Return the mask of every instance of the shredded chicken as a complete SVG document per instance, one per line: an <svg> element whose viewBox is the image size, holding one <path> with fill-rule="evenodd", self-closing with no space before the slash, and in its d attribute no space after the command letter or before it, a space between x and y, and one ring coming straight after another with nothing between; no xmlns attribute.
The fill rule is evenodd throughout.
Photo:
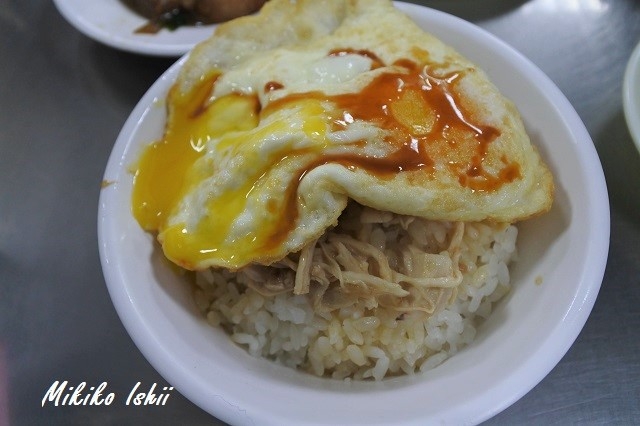
<svg viewBox="0 0 640 426"><path fill-rule="evenodd" d="M309 292L311 280L311 270L313 263L313 256L316 243L315 241L307 246L301 251L296 271L295 280L295 284L293 292L298 295L302 294L306 294Z"/></svg>
<svg viewBox="0 0 640 426"><path fill-rule="evenodd" d="M431 315L454 301L462 278L459 262L464 232L464 222L445 223L446 233L440 241L427 239L425 229L431 224L428 220L416 217L404 216L381 212L352 203L345 211L338 225L300 251L270 266L252 265L239 271L240 281L264 295L291 292L296 295L309 294L317 312L327 312L349 306L361 300L370 308L381 306L394 309L401 313L411 311L421 311Z"/></svg>

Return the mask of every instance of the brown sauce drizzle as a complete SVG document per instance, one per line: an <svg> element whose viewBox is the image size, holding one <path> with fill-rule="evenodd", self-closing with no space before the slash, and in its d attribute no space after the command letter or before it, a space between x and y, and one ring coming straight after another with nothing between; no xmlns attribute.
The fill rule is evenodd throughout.
<svg viewBox="0 0 640 426"><path fill-rule="evenodd" d="M398 173L422 170L429 172L437 162L443 163L445 159L436 157L440 152L429 149L435 144L444 142L451 149L456 149L457 142L446 135L453 128L472 136L475 147L471 156L463 163L448 162L449 169L457 175L460 184L475 191L494 191L503 185L520 177L519 164L508 162L504 155L501 160L504 166L496 176L487 173L483 166L490 144L501 134L497 128L473 123L468 112L464 108L455 87L464 71L442 73L433 67L421 67L409 59L401 59L392 64L403 70L378 75L360 93L329 96L319 92L295 93L274 101L263 110L264 115L281 108L290 103L309 98L329 101L335 105L342 116L354 120L374 121L380 128L390 131L386 141L396 150L384 157L376 157L354 154L326 154L308 164L298 171L297 177L291 180L286 190L282 217L264 249L268 251L279 246L296 225L298 216L297 191L300 181L308 172L319 166L332 163L344 165L349 170L360 169L384 179L391 178ZM414 132L396 117L390 106L409 90L418 95L435 112L436 118L428 132ZM341 55L351 53L362 54L383 65L377 56L371 52L343 49L332 51L329 55ZM333 124L337 127L347 127L347 120L336 119Z"/></svg>
<svg viewBox="0 0 640 426"><path fill-rule="evenodd" d="M149 34L151 35L156 34L163 28L161 24L158 23L153 21L150 21L135 29L134 32L136 34Z"/></svg>
<svg viewBox="0 0 640 426"><path fill-rule="evenodd" d="M289 183L284 194L284 203L283 214L274 230L263 247L265 251L269 252L277 248L287 237L297 224L298 214L298 198L297 191L300 183L305 175L317 167L328 164L339 164L352 171L356 169L375 170L378 176L382 178L391 178L399 172L410 170L417 170L426 166L409 146L403 145L400 149L385 157L376 157L354 154L329 154L316 159L298 171L296 176ZM273 212L268 203L267 207L269 211Z"/></svg>
<svg viewBox="0 0 640 426"><path fill-rule="evenodd" d="M325 153L306 164L289 183L285 192L281 218L263 248L267 253L277 248L298 223L297 191L301 180L310 171L319 166L327 164L339 164L350 170L359 169L383 179L390 179L399 173L421 171L432 175L436 163L443 165L456 175L461 185L475 191L495 191L503 185L520 177L519 164L510 162L503 156L501 160L503 166L496 175L488 174L483 165L490 145L500 134L499 130L491 126L473 123L469 113L463 106L456 85L465 70L444 73L435 66L422 66L409 59L400 59L393 64L398 70L379 74L361 92L336 95L327 95L318 91L290 94L269 103L260 113L262 117L298 101L312 99L329 102L335 106L337 115L332 124L335 130L345 127L354 120L372 122L388 132L385 141L393 150L388 156L376 157L353 153ZM395 113L392 106L410 91L418 102L417 112L423 114L431 110L435 117L427 128L417 131ZM216 80L217 76L202 83L197 92L198 99L189 104L197 106L190 115L194 118L206 110L209 97ZM376 54L367 50L337 49L330 52L329 56L356 54L365 56L373 61L372 70L385 65ZM449 134L467 135L466 146L467 151L462 161L447 160L447 151L455 151L460 142ZM285 87L280 82L270 81L264 85L265 93ZM302 150L287 154L294 156L305 155L308 151ZM277 209L273 202L266 207L270 212Z"/></svg>
<svg viewBox="0 0 640 426"><path fill-rule="evenodd" d="M284 84L274 81L270 81L265 84L264 89L264 93L268 93L272 91L279 90L284 88Z"/></svg>
<svg viewBox="0 0 640 426"><path fill-rule="evenodd" d="M371 69L376 69L384 66L384 62L374 53L370 51L365 49L360 49L345 48L341 49L334 49L329 52L328 57L334 57L345 56L351 54L363 56L369 58L372 62Z"/></svg>

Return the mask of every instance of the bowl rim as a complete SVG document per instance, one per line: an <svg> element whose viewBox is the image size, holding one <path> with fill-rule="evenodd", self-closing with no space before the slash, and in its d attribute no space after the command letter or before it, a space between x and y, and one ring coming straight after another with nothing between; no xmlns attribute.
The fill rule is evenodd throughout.
<svg viewBox="0 0 640 426"><path fill-rule="evenodd" d="M535 81L545 98L549 100L573 136L571 142L576 145L579 161L591 172L585 175L584 185L591 189L590 196L598 201L584 207L587 212L600 222L590 231L593 244L585 248L582 270L577 271L577 281L571 305L560 323L549 333L549 337L531 357L538 361L534 364L523 364L509 376L492 385L492 392L444 408L429 420L444 423L479 423L497 414L519 399L541 381L562 358L580 333L594 304L603 278L608 252L610 223L608 197L602 169L591 138L580 118L567 99L548 77L531 62L504 42L475 25L449 14L418 5L396 2L396 6L411 17L420 17L454 27L461 37L473 37L508 56L520 73ZM212 401L201 383L195 383L194 372L184 365L175 365L171 349L162 345L150 330L127 288L120 285L128 274L122 265L114 261L118 250L113 221L109 214L110 203L114 203L113 191L103 190L100 195L98 221L99 250L106 283L114 305L124 325L134 342L153 367L187 398L216 417L233 424L250 422L243 407L234 405L222 399ZM154 101L158 87L168 85L186 59L186 54L165 72L141 99L127 120L116 142L105 171L105 180L124 167L123 154L135 129L144 118L149 104ZM300 419L288 419L281 414L262 411L255 414L263 424L284 424L294 420L297 425ZM404 419L406 424L424 424L425 417ZM376 394L358 395L357 400L374 402ZM317 419L305 419L311 424L322 423ZM307 395L302 389L301 395Z"/></svg>

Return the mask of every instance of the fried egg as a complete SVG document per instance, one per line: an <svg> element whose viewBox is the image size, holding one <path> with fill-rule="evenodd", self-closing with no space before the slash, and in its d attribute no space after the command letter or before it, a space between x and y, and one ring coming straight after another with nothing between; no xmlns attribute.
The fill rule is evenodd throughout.
<svg viewBox="0 0 640 426"><path fill-rule="evenodd" d="M192 51L167 98L168 118L163 138L146 147L135 167L132 212L143 228L156 233L166 256L182 267L195 270L211 267L240 268L253 262L267 265L301 249L336 224L349 199L379 210L424 217L432 220L515 222L549 210L553 197L553 178L530 141L516 107L499 93L482 70L418 26L386 0L297 0L270 0L259 14L222 24L213 36Z"/></svg>

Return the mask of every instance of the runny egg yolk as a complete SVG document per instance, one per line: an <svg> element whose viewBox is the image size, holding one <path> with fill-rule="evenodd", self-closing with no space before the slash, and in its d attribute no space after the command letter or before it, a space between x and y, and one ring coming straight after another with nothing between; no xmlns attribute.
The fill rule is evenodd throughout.
<svg viewBox="0 0 640 426"><path fill-rule="evenodd" d="M282 221L288 207L284 197L273 198L264 206L269 212L260 216L261 225L256 230L232 237L229 236L232 224L239 217L258 186L266 183L262 178L271 168L277 168L279 163L286 161L293 151L291 146L287 145L263 158L258 158L259 143L275 133L285 133L286 125L278 120L253 131L229 133L221 137L215 149L219 152L231 147L243 145L244 163L248 173L237 179L237 185L209 199L206 205L207 214L200 221L195 229L190 230L182 224L173 225L163 229L159 236L166 256L173 261L188 269L193 269L199 264L214 257L231 269L258 257L265 258L274 247L272 243L274 238L284 237L284 233L291 228L292 222ZM317 101L301 101L297 106L296 111L308 119L303 122L302 129L308 138L315 139L316 143L310 150L317 151L324 147L325 120L319 118L324 111ZM249 111L237 107L234 119L239 120L246 118ZM189 182L194 184L200 181L203 176L189 171ZM231 101L241 104L245 98L239 97Z"/></svg>
<svg viewBox="0 0 640 426"><path fill-rule="evenodd" d="M270 239L281 225L280 214L271 215L257 233L248 233L229 241L228 234L233 222L242 212L259 179L269 168L286 159L290 152L290 145L271 154L265 167L265 159L245 159L248 167L260 164L235 186L210 199L206 204L207 213L194 229L189 230L184 223L169 224L169 220L185 195L212 172L196 166L210 140L218 139L215 149L219 152L237 145L244 145L244 154L258 151L257 144L274 133L286 131L286 124L279 121L257 128L261 116L257 97L231 93L209 103L208 98L217 77L213 76L203 80L192 92L180 96L173 89L167 98L171 108L163 138L145 148L136 164L132 200L133 215L145 230L157 231L166 257L189 270L212 257L228 260L229 268L255 255L256 247L266 248L271 244ZM323 149L326 126L325 111L317 100L300 100L294 107L304 118L301 129L310 139L316 140L315 149ZM284 208L282 198L272 199L267 207L277 213Z"/></svg>
<svg viewBox="0 0 640 426"><path fill-rule="evenodd" d="M215 74L201 80L191 93L178 94L174 87L170 92L167 100L172 107L169 115L165 133L162 139L146 147L136 165L132 201L133 215L144 229L150 231L158 231L161 235L168 231L167 240L163 246L171 252L179 252L181 244L173 238L176 232L182 233L183 229L167 228L167 221L181 199L199 180L200 176L193 169L193 165L203 154L206 144L210 140L232 132L246 130L256 127L258 122L258 99L233 94L219 98L204 107L217 77ZM241 209L240 202L229 194L228 200L223 200L222 206L231 217ZM180 256L173 258L167 253L167 257L186 267L190 266ZM224 229L212 229L214 236Z"/></svg>

